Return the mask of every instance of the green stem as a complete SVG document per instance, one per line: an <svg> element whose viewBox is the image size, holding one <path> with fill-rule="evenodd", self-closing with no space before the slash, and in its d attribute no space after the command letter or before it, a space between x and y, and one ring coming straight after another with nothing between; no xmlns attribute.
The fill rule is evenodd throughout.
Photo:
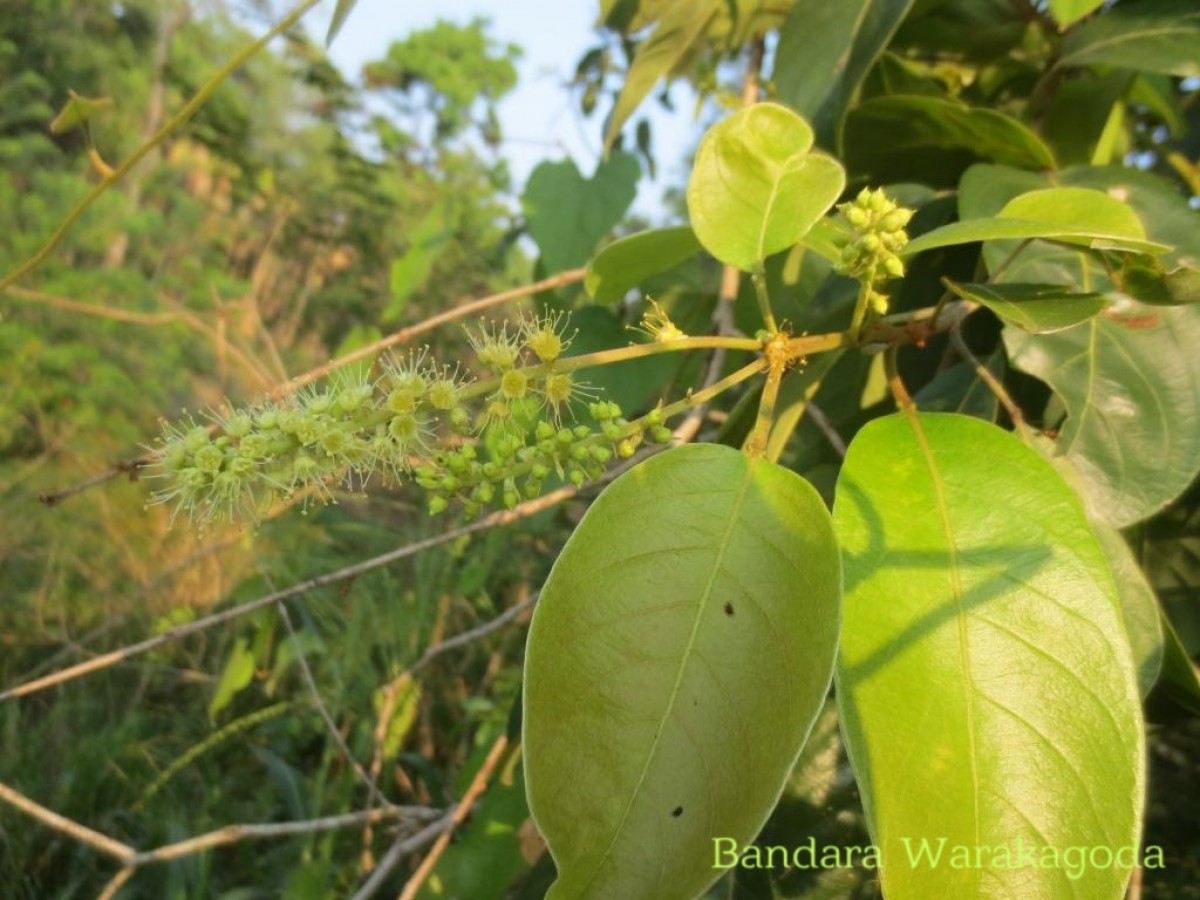
<svg viewBox="0 0 1200 900"><path fill-rule="evenodd" d="M857 344L865 325L871 291L872 273L868 273L868 277L860 281L858 297L851 321L849 331L853 341Z"/></svg>
<svg viewBox="0 0 1200 900"><path fill-rule="evenodd" d="M90 190L62 221L44 245L24 263L0 280L0 292L14 284L42 264L64 239L83 214L114 184L126 175L143 159L169 136L189 120L223 83L231 75L272 40L295 25L311 9L321 0L304 0L260 38L241 50L196 92L188 103L132 154Z"/></svg>
<svg viewBox="0 0 1200 900"><path fill-rule="evenodd" d="M767 331L773 335L778 331L770 304L766 281L765 269L759 264L752 273L752 280L755 288L758 305Z"/></svg>
<svg viewBox="0 0 1200 900"><path fill-rule="evenodd" d="M570 372L582 368L612 364L668 352L721 348L757 352L762 350L762 342L754 339L724 336L697 336L661 342L637 344L571 357L564 357L552 363L545 363L519 369L531 378L549 374ZM500 379L494 378L473 384L463 392L463 399L471 399L491 393L497 389Z"/></svg>

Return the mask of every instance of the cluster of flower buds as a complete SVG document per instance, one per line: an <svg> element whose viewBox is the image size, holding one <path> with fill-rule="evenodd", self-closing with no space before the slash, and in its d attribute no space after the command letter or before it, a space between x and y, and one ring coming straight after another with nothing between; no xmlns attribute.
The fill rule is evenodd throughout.
<svg viewBox="0 0 1200 900"><path fill-rule="evenodd" d="M885 195L881 188L874 191L864 188L852 201L840 204L838 208L850 225L852 233L842 252L839 271L866 284L871 292L870 299L875 311L881 314L886 311L887 297L874 289L890 279L904 277L905 268L899 252L909 240L905 228L913 216L913 211L899 206Z"/></svg>
<svg viewBox="0 0 1200 900"><path fill-rule="evenodd" d="M513 417L481 443L488 456L481 459L481 448L472 442L437 454L415 470L416 482L432 493L428 508L432 515L446 510L454 499L459 501L468 517L472 517L496 503L510 509L524 499L534 499L542 494L547 479L556 478L559 482L582 486L585 482L598 479L614 456L631 457L641 441L668 442L672 432L663 426L661 410L652 411L643 422L632 425L624 419L618 405L608 400L587 404L592 424L565 425L546 418L536 419L523 428L520 417Z"/></svg>
<svg viewBox="0 0 1200 900"><path fill-rule="evenodd" d="M194 422L166 426L155 456L157 475L168 481L155 497L203 521L246 515L255 519L274 502L298 495L332 501L332 486L341 483L361 487L377 472L391 482L409 478L430 492L429 512L442 512L456 499L470 516L495 503L509 508L539 495L550 476L577 486L599 477L613 456L630 456L642 440L665 441L671 438L657 409L635 426L628 423L615 403L599 400L577 383L561 358L570 341L562 331L562 316L526 319L513 333L504 325L484 328L469 337L479 363L494 376L484 383L470 385L457 371L427 363L425 351L386 364L380 377L340 373L328 389L304 391L288 401L212 417L211 427ZM586 406L593 424L564 424L564 416L574 417L589 394L593 401Z"/></svg>

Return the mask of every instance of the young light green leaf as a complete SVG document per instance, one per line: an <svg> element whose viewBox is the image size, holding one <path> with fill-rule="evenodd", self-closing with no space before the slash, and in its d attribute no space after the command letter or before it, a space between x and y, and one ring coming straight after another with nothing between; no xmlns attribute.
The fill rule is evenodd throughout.
<svg viewBox="0 0 1200 900"><path fill-rule="evenodd" d="M855 175L864 175L876 183L915 181L934 186L953 186L972 161L987 160L1029 169L1053 169L1057 165L1052 151L1037 135L1017 119L992 109L972 108L954 100L930 96L891 96L874 97L859 104L847 117L844 143L847 168Z"/></svg>
<svg viewBox="0 0 1200 900"><path fill-rule="evenodd" d="M1067 458L1079 473L1090 509L1099 517L1120 528L1150 516L1182 493L1190 485L1200 466L1200 379L1200 312L1194 307L1175 308L1149 307L1124 299L1115 302L1104 314L1078 326L1054 334L1034 335L1008 328L1003 335L1013 365L1047 382L1065 403L1068 415L1057 440L1057 452Z"/></svg>
<svg viewBox="0 0 1200 900"><path fill-rule="evenodd" d="M255 669L255 655L247 640L239 637L230 653L208 707L209 719L214 719L233 699L241 691L251 683Z"/></svg>
<svg viewBox="0 0 1200 900"><path fill-rule="evenodd" d="M675 0L666 7L653 32L638 49L606 128L604 140L604 149L610 148L624 124L657 83L676 67L706 28L722 4L722 0Z"/></svg>
<svg viewBox="0 0 1200 900"><path fill-rule="evenodd" d="M835 202L845 186L845 173L837 160L811 151L813 131L801 117L779 104L760 103L737 112L710 129L699 146L686 196L691 224L702 245L720 261L750 272L766 258L798 242Z"/></svg>
<svg viewBox="0 0 1200 900"><path fill-rule="evenodd" d="M618 301L630 290L652 276L668 270L698 253L701 248L691 227L682 226L639 232L620 239L604 247L589 264L584 283L585 290L598 303L610 303Z"/></svg>
<svg viewBox="0 0 1200 900"><path fill-rule="evenodd" d="M943 282L953 293L961 298L986 306L1006 321L1032 333L1044 333L1057 331L1074 326L1099 314L1107 303L1102 294L1090 292L1078 293L1060 285L1026 284L959 284L947 279Z"/></svg>
<svg viewBox="0 0 1200 900"><path fill-rule="evenodd" d="M813 487L788 470L719 445L692 445L653 456L609 485L587 513L555 563L534 615L526 655L523 728L529 807L559 869L550 898L694 898L714 881L713 837L729 837L741 845L754 838L774 806L828 691L837 636L841 577L830 517Z"/></svg>
<svg viewBox="0 0 1200 900"><path fill-rule="evenodd" d="M348 17L359 0L338 0L326 36L326 47L330 46L340 31Z"/></svg>
<svg viewBox="0 0 1200 900"><path fill-rule="evenodd" d="M1060 29L1064 30L1075 22L1094 11L1102 5L1105 0L1049 0L1049 11L1059 25Z"/></svg>
<svg viewBox="0 0 1200 900"><path fill-rule="evenodd" d="M50 123L49 130L52 134L60 134L71 130L86 122L104 110L112 106L113 102L110 97L87 98L70 91L68 100L61 111Z"/></svg>
<svg viewBox="0 0 1200 900"><path fill-rule="evenodd" d="M780 100L812 122L818 143L832 150L839 147L842 123L847 109L863 80L882 52L913 4L913 0L844 0L832 3L827 0L796 0L780 32L772 78Z"/></svg>
<svg viewBox="0 0 1200 900"><path fill-rule="evenodd" d="M1144 0L1134 4L1121 4L1090 20L1066 37L1059 62L1060 66L1080 66L1091 65L1114 66L1185 77L1200 77L1200 7L1177 0Z"/></svg>
<svg viewBox="0 0 1200 900"><path fill-rule="evenodd" d="M1112 866L1065 870L1060 855L1067 847L1138 847L1145 785L1145 749L1134 665L1111 576L1077 497L1045 459L1007 432L976 419L956 415L915 413L876 420L857 433L839 478L834 513L847 584L837 675L839 714L875 844L880 848L882 890L889 900L1036 896L1040 900L1120 900L1130 873L1128 857ZM1059 866L1019 864L1019 853L1044 861L1046 851L1060 853ZM972 864L962 866L964 847Z"/></svg>
<svg viewBox="0 0 1200 900"><path fill-rule="evenodd" d="M1076 187L1065 187L1031 191L1015 197L992 217L967 219L932 230L909 242L901 251L901 255L911 255L939 247L988 240L1036 238L1100 249L1109 249L1143 253L1165 253L1170 247L1147 239L1140 219L1128 205L1102 191Z"/></svg>

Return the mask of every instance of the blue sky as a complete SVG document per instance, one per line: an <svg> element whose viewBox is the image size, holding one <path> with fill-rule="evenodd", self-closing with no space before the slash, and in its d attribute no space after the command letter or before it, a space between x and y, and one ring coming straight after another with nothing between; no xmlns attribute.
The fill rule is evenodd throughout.
<svg viewBox="0 0 1200 900"><path fill-rule="evenodd" d="M571 156L585 176L591 174L599 158L602 109L586 120L578 111L578 103L565 88L581 55L597 41L593 28L599 5L595 0L442 0L432 3L416 3L409 0L359 0L329 52L334 62L349 76L356 79L365 61L382 56L391 42L414 30L429 27L439 19L465 24L477 16L491 19L490 34L499 41L515 43L523 48L518 87L499 108L506 142L502 151L509 162L519 192L537 162ZM687 89L680 85L673 92L679 99L675 114L660 113L652 100L645 105L653 120L658 171L657 182L642 181L635 210L656 220L664 217L658 198L666 185L681 183L685 176L682 162L695 133L691 115L692 99L683 99ZM334 4L328 1L309 16L308 26L323 38Z"/></svg>

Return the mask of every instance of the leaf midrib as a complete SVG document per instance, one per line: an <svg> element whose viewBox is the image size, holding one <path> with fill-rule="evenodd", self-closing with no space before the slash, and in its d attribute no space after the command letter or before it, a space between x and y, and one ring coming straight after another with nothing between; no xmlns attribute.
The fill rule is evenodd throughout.
<svg viewBox="0 0 1200 900"><path fill-rule="evenodd" d="M728 521L707 579L700 597L688 642L683 652L677 673L657 731L629 799L608 845L580 890L581 896L595 882L621 835L658 751L663 732L677 701L685 671L692 656L702 620L735 526L740 517L740 511L755 470L755 461L748 461L744 467L744 474L731 508Z"/></svg>

